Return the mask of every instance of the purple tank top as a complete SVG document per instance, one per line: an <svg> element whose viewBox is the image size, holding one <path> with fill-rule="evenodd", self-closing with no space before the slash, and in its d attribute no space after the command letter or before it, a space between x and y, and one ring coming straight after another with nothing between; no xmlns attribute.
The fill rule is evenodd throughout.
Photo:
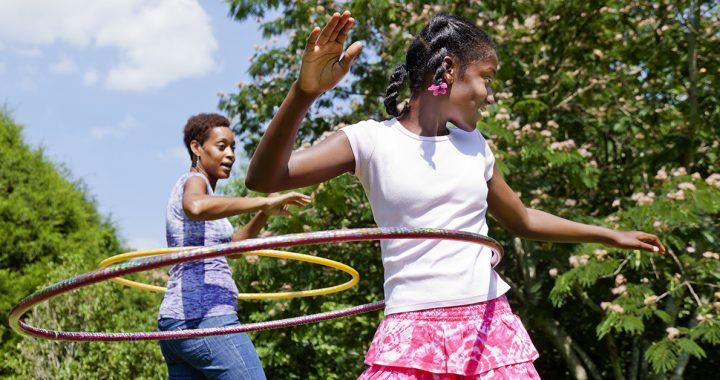
<svg viewBox="0 0 720 380"><path fill-rule="evenodd" d="M214 258L177 264L170 267L166 293L159 309L158 318L168 318L184 320L223 315L235 314L237 309L237 298L238 292L225 257ZM166 234L168 247L207 246L230 242L233 234L233 227L227 218L209 221L193 220L186 215L182 206L182 201L185 183L191 176L199 176L205 180L208 194L213 196L213 191L207 179L201 173L191 172L182 176L175 184L168 203L166 215Z"/></svg>

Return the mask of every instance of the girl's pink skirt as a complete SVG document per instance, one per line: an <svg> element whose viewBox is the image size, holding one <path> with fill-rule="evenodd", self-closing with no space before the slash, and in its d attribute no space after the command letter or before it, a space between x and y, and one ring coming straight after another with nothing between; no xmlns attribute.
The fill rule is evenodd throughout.
<svg viewBox="0 0 720 380"><path fill-rule="evenodd" d="M496 299L475 304L416 311L388 315L381 323L366 355L365 362L369 367L359 376L361 380L376 380L485 379L540 379L532 363L539 355L519 318L513 314L505 296Z"/></svg>

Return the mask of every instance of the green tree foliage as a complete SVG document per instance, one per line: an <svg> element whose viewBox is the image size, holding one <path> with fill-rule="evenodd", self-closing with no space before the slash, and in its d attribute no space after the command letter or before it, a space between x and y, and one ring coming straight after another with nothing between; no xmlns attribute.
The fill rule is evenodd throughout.
<svg viewBox="0 0 720 380"><path fill-rule="evenodd" d="M162 378L166 372L157 342L107 343L61 342L22 337L8 329L7 316L11 307L24 297L44 286L93 269L104 258L122 252L112 224L97 213L95 204L89 199L81 183L67 181L69 174L46 159L41 150L31 150L22 140L21 129L3 110L0 114L0 314L4 320L0 327L0 376L4 378L37 379L103 378L107 379ZM39 305L26 315L26 321L36 326L74 331L134 331L155 329L155 319L160 297L113 284L103 283L78 290Z"/></svg>
<svg viewBox="0 0 720 380"><path fill-rule="evenodd" d="M704 1L469 1L403 2L356 0L335 2L229 0L230 12L238 21L257 18L267 40L252 58L252 83L239 83L237 92L221 98L219 106L237 121L235 129L249 154L298 73L302 49L312 27L323 23L331 12L349 9L357 21L349 40L364 42L363 52L338 88L323 95L310 111L299 132L298 146L312 143L334 128L368 118L386 119L382 101L391 67L402 61L409 40L435 12L443 11L472 19L494 36L501 65L494 88L498 100L478 127L491 142L503 174L525 204L575 220L615 228L644 230L658 234L670 251L664 256L589 245L566 245L521 241L494 225L490 234L501 240L508 253L499 270L514 285L510 300L530 331L542 355L536 364L543 377L639 379L710 376L720 363L720 292L720 159L720 113L716 88L720 75L718 2ZM369 315L309 326L254 335L268 373L289 378L350 378L362 371L362 357L379 315ZM348 245L307 248L309 252L352 263L368 281L354 290L327 298L243 305L253 319L261 320L360 303L383 296L377 246ZM272 221L272 234L373 225L361 187L353 177L344 176L306 191L314 193L313 210L299 212L293 219ZM316 287L335 279L297 266L255 263L237 273L244 286L293 286ZM242 185L236 182L229 190L243 194Z"/></svg>

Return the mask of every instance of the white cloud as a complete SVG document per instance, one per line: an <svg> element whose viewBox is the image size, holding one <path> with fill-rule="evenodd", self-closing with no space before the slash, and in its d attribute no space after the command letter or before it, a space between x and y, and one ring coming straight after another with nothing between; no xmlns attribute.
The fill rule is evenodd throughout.
<svg viewBox="0 0 720 380"><path fill-rule="evenodd" d="M157 240L152 239L140 238L135 238L126 242L129 248L138 251L152 250L161 248L165 248L165 244Z"/></svg>
<svg viewBox="0 0 720 380"><path fill-rule="evenodd" d="M158 160L167 161L171 160L178 161L180 160L189 162L190 158L186 148L182 147L173 147L175 148L170 148L158 153L157 156Z"/></svg>
<svg viewBox="0 0 720 380"><path fill-rule="evenodd" d="M112 138L118 138L123 136L127 134L131 130L139 127L139 124L135 118L127 114L116 126L104 127L95 127L90 129L90 132L93 137L97 139Z"/></svg>
<svg viewBox="0 0 720 380"><path fill-rule="evenodd" d="M19 56L26 58L40 58L44 56L44 54L41 49L34 47L32 47L28 48L16 48L13 52Z"/></svg>
<svg viewBox="0 0 720 380"><path fill-rule="evenodd" d="M180 147L167 148L163 151L161 151L156 154L156 158L160 161L167 163L162 165L172 165L172 168L176 168L183 171L187 170L190 166L191 162L189 154L184 146Z"/></svg>
<svg viewBox="0 0 720 380"><path fill-rule="evenodd" d="M20 69L18 80L18 84L20 89L24 92L33 93L37 91L39 86L36 80L37 72L36 68L33 66L25 66Z"/></svg>
<svg viewBox="0 0 720 380"><path fill-rule="evenodd" d="M105 48L116 49L118 59L109 70L104 79L105 85L111 89L131 91L142 91L159 88L182 78L203 75L217 67L212 55L219 47L212 33L211 20L196 0L106 0L101 1L69 0L60 1L50 0L31 1L23 0L3 0L0 4L0 38L7 44L29 45L31 48L61 42L88 49Z"/></svg>
<svg viewBox="0 0 720 380"><path fill-rule="evenodd" d="M78 67L74 60L68 57L63 56L58 62L51 65L51 71L58 74L70 74L78 71Z"/></svg>
<svg viewBox="0 0 720 380"><path fill-rule="evenodd" d="M86 85L90 86L95 84L98 80L98 75L96 71L94 69L90 69L83 73L83 83Z"/></svg>

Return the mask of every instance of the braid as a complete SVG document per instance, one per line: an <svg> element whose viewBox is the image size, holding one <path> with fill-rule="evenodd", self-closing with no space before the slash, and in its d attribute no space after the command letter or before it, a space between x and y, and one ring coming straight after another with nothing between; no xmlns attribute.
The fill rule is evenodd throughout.
<svg viewBox="0 0 720 380"><path fill-rule="evenodd" d="M397 108L397 98L407 75L407 72L405 64L399 64L390 77L390 82L387 87L384 102L387 113L392 116L399 117L407 112L404 108L401 113Z"/></svg>
<svg viewBox="0 0 720 380"><path fill-rule="evenodd" d="M444 57L448 55L448 51L444 46L439 50L438 50L428 62L427 66L429 71L435 68L432 83L439 85L442 81L442 76L446 71L446 67L443 61Z"/></svg>

